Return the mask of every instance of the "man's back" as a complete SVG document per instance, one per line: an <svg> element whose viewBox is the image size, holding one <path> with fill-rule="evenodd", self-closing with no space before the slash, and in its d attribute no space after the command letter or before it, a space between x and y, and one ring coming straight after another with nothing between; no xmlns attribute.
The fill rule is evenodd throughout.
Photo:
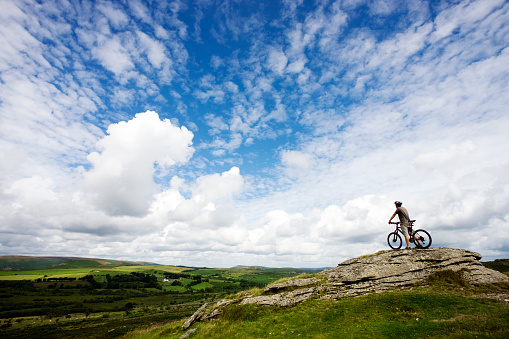
<svg viewBox="0 0 509 339"><path fill-rule="evenodd" d="M408 224L410 220L408 212L406 208L401 206L400 206L396 208L396 212L399 218L400 223L404 224Z"/></svg>

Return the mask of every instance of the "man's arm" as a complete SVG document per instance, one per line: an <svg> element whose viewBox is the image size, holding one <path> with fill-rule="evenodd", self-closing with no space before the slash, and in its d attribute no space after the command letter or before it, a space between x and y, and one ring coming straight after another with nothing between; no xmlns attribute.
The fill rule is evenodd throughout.
<svg viewBox="0 0 509 339"><path fill-rule="evenodd" d="M396 216L397 212L398 211L395 211L389 220L388 224L389 223L390 224L393 218Z"/></svg>

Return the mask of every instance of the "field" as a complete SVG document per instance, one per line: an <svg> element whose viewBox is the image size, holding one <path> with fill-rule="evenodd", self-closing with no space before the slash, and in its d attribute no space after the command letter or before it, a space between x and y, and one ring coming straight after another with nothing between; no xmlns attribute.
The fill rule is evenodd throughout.
<svg viewBox="0 0 509 339"><path fill-rule="evenodd" d="M296 269L271 269L259 267L239 267L227 269L210 269L135 263L96 259L75 259L66 260L55 258L46 261L36 257L34 264L27 257L21 263L24 270L12 270L14 260L4 260L3 265L11 269L0 271L0 337L5 338L41 338L58 336L59 338L94 337L98 338L117 337L135 329L190 316L203 302L221 299L230 294L255 287L262 287L281 278L296 276L305 271ZM25 267L33 267L32 271Z"/></svg>

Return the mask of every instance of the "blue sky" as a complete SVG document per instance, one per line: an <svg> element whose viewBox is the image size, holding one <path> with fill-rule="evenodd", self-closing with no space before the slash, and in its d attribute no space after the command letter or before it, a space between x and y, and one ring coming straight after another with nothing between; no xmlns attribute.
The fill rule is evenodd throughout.
<svg viewBox="0 0 509 339"><path fill-rule="evenodd" d="M150 261L165 264L223 267L238 265L313 267L333 266L346 259L388 248L385 237L393 228L386 223L393 212L395 199L402 201L418 224L431 232L435 246L457 247L479 252L487 260L509 257L509 133L509 2L496 0L468 1L391 1L387 0L259 1L229 0L173 1L0 1L0 248L0 254L81 256Z"/></svg>

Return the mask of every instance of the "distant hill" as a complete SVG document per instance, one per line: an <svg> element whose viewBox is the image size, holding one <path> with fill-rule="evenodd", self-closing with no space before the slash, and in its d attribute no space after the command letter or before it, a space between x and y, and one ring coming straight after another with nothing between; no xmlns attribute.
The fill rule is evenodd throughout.
<svg viewBox="0 0 509 339"><path fill-rule="evenodd" d="M509 275L509 259L496 259L495 261L489 262L482 262L483 265L487 267L501 272L507 275Z"/></svg>
<svg viewBox="0 0 509 339"><path fill-rule="evenodd" d="M0 270L32 270L52 268L81 268L102 267L107 266L109 267L122 266L157 265L153 263L114 260L91 258L69 257L49 257L27 256L22 256L17 255L13 256L0 256Z"/></svg>
<svg viewBox="0 0 509 339"><path fill-rule="evenodd" d="M271 272L275 272L282 273L280 272L295 273L317 273L322 271L326 268L297 268L287 267L277 268L261 266L251 266L238 265L234 266L229 269L240 270L261 270Z"/></svg>

